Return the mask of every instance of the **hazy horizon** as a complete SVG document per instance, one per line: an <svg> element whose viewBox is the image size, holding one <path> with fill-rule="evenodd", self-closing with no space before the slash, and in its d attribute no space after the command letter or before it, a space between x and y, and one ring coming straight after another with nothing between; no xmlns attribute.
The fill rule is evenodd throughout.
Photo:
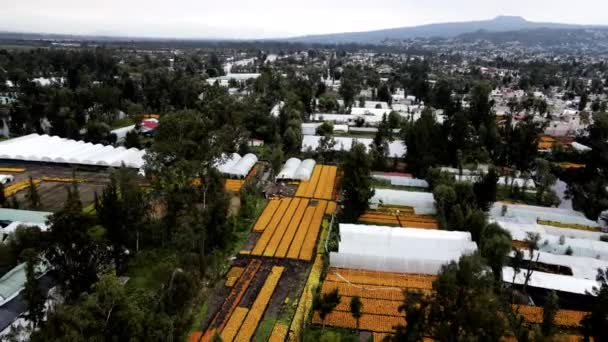
<svg viewBox="0 0 608 342"><path fill-rule="evenodd" d="M197 39L195 38L224 39L281 38L305 35L366 31L447 22L486 20L500 15L521 16L530 21L593 25L607 25L605 14L608 10L608 3L595 0L580 0L573 11L572 1L556 0L550 4L520 0L514 0L508 3L494 0L470 0L456 2L445 0L430 0L420 3L415 1L381 0L374 2L358 0L339 0L329 3L319 0L289 4L279 0L264 0L253 3L245 0L234 0L228 3L208 3L191 0L175 0L169 3L156 0L137 0L127 1L109 0L99 3L91 1L59 0L51 2L43 0L13 0L0 11L0 31L65 34Z"/></svg>

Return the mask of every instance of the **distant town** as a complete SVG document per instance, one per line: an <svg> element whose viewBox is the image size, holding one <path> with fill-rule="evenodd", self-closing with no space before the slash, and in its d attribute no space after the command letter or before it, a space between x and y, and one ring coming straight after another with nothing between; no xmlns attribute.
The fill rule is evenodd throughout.
<svg viewBox="0 0 608 342"><path fill-rule="evenodd" d="M489 21L437 25L372 32L253 41L170 40L10 33L0 33L0 340L11 341L608 341L608 28L536 23L513 17L499 17Z"/></svg>

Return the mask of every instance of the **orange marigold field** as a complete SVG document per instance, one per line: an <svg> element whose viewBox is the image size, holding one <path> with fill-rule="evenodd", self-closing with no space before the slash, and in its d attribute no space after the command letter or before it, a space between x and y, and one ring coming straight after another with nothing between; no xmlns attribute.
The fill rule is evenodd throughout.
<svg viewBox="0 0 608 342"><path fill-rule="evenodd" d="M301 199L299 205L290 221L286 231L280 243L274 256L278 258L285 258L287 254L289 248L294 238L302 220L302 218L309 203L309 199Z"/></svg>
<svg viewBox="0 0 608 342"><path fill-rule="evenodd" d="M556 313L555 320L556 324L560 326L567 327L575 327L579 326L581 322L588 313L588 312L568 310L560 310ZM519 314L524 317L525 320L530 323L534 323L538 324L543 322L543 308L541 307L522 305L514 305L513 308L514 310L518 310Z"/></svg>
<svg viewBox="0 0 608 342"><path fill-rule="evenodd" d="M245 318L249 311L249 309L241 307L237 307L229 319L226 325L222 331L220 336L224 342L229 342L233 341L239 330Z"/></svg>
<svg viewBox="0 0 608 342"><path fill-rule="evenodd" d="M357 284L361 284L398 287L407 288L432 289L432 283L436 278L435 276L425 275L405 274L367 271L347 269L343 269L331 268L328 273L326 280L337 282L345 282Z"/></svg>
<svg viewBox="0 0 608 342"><path fill-rule="evenodd" d="M285 233L294 214L300 203L300 198L295 198L290 201L289 205L285 212L283 219L279 223L266 248L263 253L264 256L270 257L274 256Z"/></svg>
<svg viewBox="0 0 608 342"><path fill-rule="evenodd" d="M353 285L342 282L334 282L326 280L323 284L322 291L324 293L328 293L337 288L340 294L344 296L358 296L361 298L378 299L396 301L402 301L404 297L402 292L405 288L396 288L368 285Z"/></svg>
<svg viewBox="0 0 608 342"><path fill-rule="evenodd" d="M330 202L329 202L326 210L326 214L331 215L335 214L337 210L337 203L332 201Z"/></svg>
<svg viewBox="0 0 608 342"><path fill-rule="evenodd" d="M271 298L284 270L284 267L278 266L274 266L271 271L248 313L236 337L235 341L250 341L253 336Z"/></svg>
<svg viewBox="0 0 608 342"><path fill-rule="evenodd" d="M405 319L402 317L387 316L379 315L364 314L360 319L359 329L368 331L377 332L390 333L394 331L394 326L405 324ZM350 311L334 311L326 316L324 323L329 326L353 329L356 329L356 321L351 315ZM320 318L318 312L315 312L312 323L321 325L323 322Z"/></svg>
<svg viewBox="0 0 608 342"><path fill-rule="evenodd" d="M232 266L226 276L226 280L225 285L226 287L230 287L234 286L234 285L243 272L244 271L244 267L242 267Z"/></svg>
<svg viewBox="0 0 608 342"><path fill-rule="evenodd" d="M295 235L288 252L287 257L291 259L296 259L299 257L300 251L304 241L304 239L311 223L316 208L310 206L306 208L304 215Z"/></svg>
<svg viewBox="0 0 608 342"><path fill-rule="evenodd" d="M251 254L256 255L262 255L276 229L280 223L282 219L284 214L289 206L291 202L290 198L280 199L281 202L275 213L269 223L256 243L253 250Z"/></svg>
<svg viewBox="0 0 608 342"><path fill-rule="evenodd" d="M254 226L254 231L263 231L271 220L273 215L280 204L280 200L276 199L271 199L262 213L258 219Z"/></svg>
<svg viewBox="0 0 608 342"><path fill-rule="evenodd" d="M385 300L365 298L360 298L362 305L362 313L368 314L395 316L399 317L404 315L399 312L398 308L403 304L403 300L399 301ZM352 297L343 295L342 294L340 304L334 310L341 311L350 311L350 302Z"/></svg>
<svg viewBox="0 0 608 342"><path fill-rule="evenodd" d="M300 251L299 258L301 260L309 261L312 259L313 253L325 213L327 205L327 201L319 201L315 210L314 215L309 227L308 227L306 236Z"/></svg>
<svg viewBox="0 0 608 342"><path fill-rule="evenodd" d="M269 339L269 342L284 342L286 338L289 331L289 327L283 323L277 322L274 326L271 335Z"/></svg>

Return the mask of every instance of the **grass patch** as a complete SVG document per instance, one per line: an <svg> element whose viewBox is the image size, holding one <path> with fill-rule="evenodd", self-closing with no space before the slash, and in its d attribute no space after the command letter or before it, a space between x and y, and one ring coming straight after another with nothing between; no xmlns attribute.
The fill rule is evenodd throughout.
<svg viewBox="0 0 608 342"><path fill-rule="evenodd" d="M536 194L528 192L521 190L515 197L511 192L510 188L506 187L499 186L497 190L497 201L505 201L512 202L517 204L538 205L536 198Z"/></svg>
<svg viewBox="0 0 608 342"><path fill-rule="evenodd" d="M195 311L192 317L192 323L189 332L197 331L200 329L200 325L207 317L209 308L208 305L207 301L205 301L202 306L200 306L199 310Z"/></svg>
<svg viewBox="0 0 608 342"><path fill-rule="evenodd" d="M124 117L126 118L115 120L116 121L112 122L111 127L114 129L130 126L134 124L135 124L132 119L128 116Z"/></svg>
<svg viewBox="0 0 608 342"><path fill-rule="evenodd" d="M255 341L263 342L268 341L272 333L274 326L277 321L277 317L269 317L260 322L258 326L256 334L254 340Z"/></svg>
<svg viewBox="0 0 608 342"><path fill-rule="evenodd" d="M149 250L142 251L130 262L128 276L131 278L127 284L127 290L146 289L156 291L164 284L167 279L169 274L178 266L177 256L174 251L159 249Z"/></svg>
<svg viewBox="0 0 608 342"><path fill-rule="evenodd" d="M342 341L355 342L359 341L359 334L354 330L336 328L330 327L326 327L323 329L318 327L310 326L303 332L303 341L306 342L331 341Z"/></svg>

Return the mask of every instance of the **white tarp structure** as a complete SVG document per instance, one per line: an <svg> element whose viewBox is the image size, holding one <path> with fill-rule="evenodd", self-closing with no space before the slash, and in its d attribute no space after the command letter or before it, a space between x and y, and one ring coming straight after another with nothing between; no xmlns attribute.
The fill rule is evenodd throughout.
<svg viewBox="0 0 608 342"><path fill-rule="evenodd" d="M579 152L585 152L590 151L593 149L585 145L581 144L577 142L573 142L571 145L573 149Z"/></svg>
<svg viewBox="0 0 608 342"><path fill-rule="evenodd" d="M544 207L527 205L506 204L504 203L496 202L490 211L490 215L495 218L515 218L521 222L535 223L539 220L557 222L565 224L576 224L591 227L599 227L598 223L590 220L585 217L583 213L568 209ZM503 206L506 206L507 209L503 216Z"/></svg>
<svg viewBox="0 0 608 342"><path fill-rule="evenodd" d="M335 137L333 137L335 144L333 147L333 151L350 151L354 143L361 143L368 149L374 139L368 138ZM400 158L406 154L407 149L402 140L395 140L388 143L389 151L389 157ZM303 138L301 151L304 152L308 151L309 149L313 151L317 149L322 138L321 136L304 135Z"/></svg>
<svg viewBox="0 0 608 342"><path fill-rule="evenodd" d="M458 260L462 255L474 253L478 248L472 240L469 232L454 232L431 230L348 224L340 224L340 240L338 252L330 252L330 263L332 267L388 272L423 274L437 274L443 264Z"/></svg>
<svg viewBox="0 0 608 342"><path fill-rule="evenodd" d="M531 276L528 282L528 286L533 287L565 292L585 295L587 293L592 291L593 287L597 287L597 281L585 279L581 279L570 276L534 271ZM513 268L509 267L503 267L503 281L507 283L512 283L514 272ZM514 283L522 286L525 282L526 269L523 269L516 275Z"/></svg>
<svg viewBox="0 0 608 342"><path fill-rule="evenodd" d="M250 153L246 155L239 159L237 163L229 169L223 172L228 175L240 178L245 178L258 161L258 159L255 155Z"/></svg>
<svg viewBox="0 0 608 342"><path fill-rule="evenodd" d="M436 214L435 201L432 193L383 189L376 188L374 196L370 199L370 203L376 205L386 205L408 207L414 208L415 213L421 215L429 215Z"/></svg>
<svg viewBox="0 0 608 342"><path fill-rule="evenodd" d="M122 147L105 146L100 144L85 143L84 141L71 140L54 136L31 134L25 136L0 142L0 159L16 160L38 162L60 163L105 166L119 167L124 163L125 166L131 168L143 168L145 151L133 148L129 149Z"/></svg>
<svg viewBox="0 0 608 342"><path fill-rule="evenodd" d="M296 171L302 162L300 159L296 158L291 158L286 161L286 162L281 171L277 174L276 179L294 179Z"/></svg>
<svg viewBox="0 0 608 342"><path fill-rule="evenodd" d="M238 163L241 158L240 154L235 153L229 154L231 155L222 154L221 158L217 163L216 161L215 167L222 173L227 173Z"/></svg>
<svg viewBox="0 0 608 342"><path fill-rule="evenodd" d="M573 277L582 279L595 280L599 269L605 270L608 266L608 261L604 260L599 260L594 258L560 255L539 251L534 251L531 257L529 252L524 252L524 259L546 264L564 266L571 269ZM511 257L513 257L515 252L511 252Z"/></svg>
<svg viewBox="0 0 608 342"><path fill-rule="evenodd" d="M116 135L117 141L118 142L122 142L125 140L127 133L131 132L131 131L135 130L136 125L130 125L130 126L119 128L111 131L111 133Z"/></svg>
<svg viewBox="0 0 608 342"><path fill-rule="evenodd" d="M508 186L515 185L520 188L535 189L535 182L531 179L516 178L500 176L497 182L498 185L503 186ZM472 174L466 175L464 174L461 176L457 174L454 176L456 181L461 182L466 182L473 183L481 181L481 175L470 175Z"/></svg>
<svg viewBox="0 0 608 342"><path fill-rule="evenodd" d="M316 161L312 159L307 159L303 161L302 161L295 173L294 178L295 179L303 181L308 181L311 177L316 164Z"/></svg>
<svg viewBox="0 0 608 342"><path fill-rule="evenodd" d="M299 159L295 158L288 159L283 168L279 173L275 179L282 180L293 180L308 181L310 178L314 169L316 162L312 159L307 159L303 161Z"/></svg>
<svg viewBox="0 0 608 342"><path fill-rule="evenodd" d="M427 188L430 186L426 180L394 175L378 173L375 173L371 176L376 179L390 182L391 185L398 186L403 186L421 188Z"/></svg>
<svg viewBox="0 0 608 342"><path fill-rule="evenodd" d="M528 236L528 233L539 234L540 238L538 245L540 251L558 255L565 255L568 250L572 251L572 256L582 257L608 261L608 243L599 240L602 233L562 228L557 228L524 221L518 221L513 219L503 218L495 218L489 220L498 224L510 233L513 240L525 241Z"/></svg>

